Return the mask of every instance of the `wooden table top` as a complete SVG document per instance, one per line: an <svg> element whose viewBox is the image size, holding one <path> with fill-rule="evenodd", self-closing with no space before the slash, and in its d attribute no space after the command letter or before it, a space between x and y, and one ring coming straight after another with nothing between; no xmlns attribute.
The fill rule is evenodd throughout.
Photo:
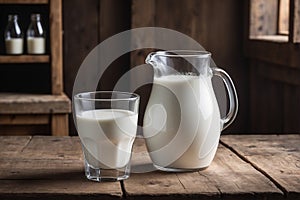
<svg viewBox="0 0 300 200"><path fill-rule="evenodd" d="M204 199L300 199L300 134L286 135L223 135L215 158L209 168L198 172L182 173L169 173L157 171L152 171L152 166L142 139L136 139L132 161L132 173L130 178L124 181L99 183L86 180L84 174L83 159L79 137L29 136L0 136L0 199L29 199L33 198L52 199L118 199L122 198L135 199L181 199L185 198Z"/></svg>

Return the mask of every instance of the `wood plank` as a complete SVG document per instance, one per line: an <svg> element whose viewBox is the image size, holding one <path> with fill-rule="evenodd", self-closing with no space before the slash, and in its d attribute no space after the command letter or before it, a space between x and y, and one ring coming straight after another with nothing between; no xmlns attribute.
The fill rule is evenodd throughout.
<svg viewBox="0 0 300 200"><path fill-rule="evenodd" d="M280 0L279 3L279 7L278 5L279 10L278 25L278 34L282 34L287 35L289 34L289 12L290 8L289 3L290 5L290 0Z"/></svg>
<svg viewBox="0 0 300 200"><path fill-rule="evenodd" d="M289 41L289 37L286 35L260 35L258 36L251 36L250 39L255 40L261 40L273 42L282 43L287 43Z"/></svg>
<svg viewBox="0 0 300 200"><path fill-rule="evenodd" d="M130 5L131 1L107 0L100 0L99 3L99 17L98 15L99 23L98 27L99 31L99 42L102 42L112 36L126 30L130 29ZM98 85L97 90L112 90L129 91L129 79L123 82L119 87L115 87L117 83L120 79L130 68L130 55L128 52L127 54L121 55L112 62L104 72L100 78ZM121 44L115 43L111 43L109 48L107 52L112 51L119 49ZM130 45L130 40L125 41L127 44L123 43L122 45ZM101 65L102 58L99 59L99 65ZM94 80L98 81L99 77L94 77Z"/></svg>
<svg viewBox="0 0 300 200"><path fill-rule="evenodd" d="M131 6L132 13L131 18L131 28L148 27L154 27L155 25L155 1L153 0L141 1L137 0L133 0ZM131 45L136 48L141 48L131 53L131 65L132 67L140 65L145 63L145 60L146 56L154 49L142 49L145 48L141 46L141 41L145 44L149 46L150 46L154 45L155 37L154 32L152 33L147 33L147 35L135 35L135 37L133 41L137 42ZM134 77L138 79L144 78L145 75L140 77ZM136 80L131 80L134 81ZM136 81L139 82L138 80Z"/></svg>
<svg viewBox="0 0 300 200"><path fill-rule="evenodd" d="M23 149L22 154L22 159L41 159L52 160L56 159L63 160L67 159L70 160L82 160L82 155L80 139L77 137L72 137L64 136L66 137L54 136L33 136L33 137L29 144Z"/></svg>
<svg viewBox="0 0 300 200"><path fill-rule="evenodd" d="M100 1L98 0L90 0L83 3L82 0L74 0L70 1L63 1L63 6L64 14L63 18L64 30L63 38L64 46L64 57L63 61L64 61L63 67L66 72L64 78L64 86L66 93L69 97L72 97L73 85L78 71L81 64L90 51L98 44L98 32L100 28L98 28L99 24L99 7L98 5ZM89 79L91 75L93 78L95 75L89 73ZM85 38L80 40L78 37Z"/></svg>
<svg viewBox="0 0 300 200"><path fill-rule="evenodd" d="M275 81L279 81L283 83L285 83L289 85L300 85L300 78L299 80L300 73L300 69L291 68L286 66L276 65L277 64L267 63L262 61L258 61L255 65L251 64L250 66L253 67L256 72L257 76L259 76Z"/></svg>
<svg viewBox="0 0 300 200"><path fill-rule="evenodd" d="M4 55L0 55L0 63L48 63L50 60L50 56L48 55L26 55L14 56Z"/></svg>
<svg viewBox="0 0 300 200"><path fill-rule="evenodd" d="M64 175L76 175L72 178L81 179L81 176L84 177L84 168L82 159L73 160L65 159L49 159L51 160L36 158L28 158L26 159L18 157L18 159L9 159L11 158L0 159L1 162L0 167L0 180L31 180L44 179L57 180L66 178Z"/></svg>
<svg viewBox="0 0 300 200"><path fill-rule="evenodd" d="M295 48L294 44L288 43L275 43L270 41L258 40L246 40L245 42L245 46L244 50L247 57L261 60L267 62L288 67L296 68L300 68L299 62L300 63L299 49Z"/></svg>
<svg viewBox="0 0 300 200"><path fill-rule="evenodd" d="M283 131L286 133L299 133L300 131L300 119L296 110L300 110L300 103L299 105L300 99L300 85L296 86L292 85L285 85L284 88L284 100L283 104L284 110L282 118L283 118Z"/></svg>
<svg viewBox="0 0 300 200"><path fill-rule="evenodd" d="M48 2L48 0L0 0L0 4L47 4Z"/></svg>
<svg viewBox="0 0 300 200"><path fill-rule="evenodd" d="M49 135L50 133L50 128L48 124L45 124L41 125L1 125L0 128L0 135L7 136L12 135L16 136L41 135Z"/></svg>
<svg viewBox="0 0 300 200"><path fill-rule="evenodd" d="M289 199L295 199L299 198L300 192L300 172L299 167L300 153L300 134L293 135L225 135L221 137L221 140L224 144L233 149L242 157L249 162L264 174L268 176L273 181L277 183L279 187L283 190Z"/></svg>
<svg viewBox="0 0 300 200"><path fill-rule="evenodd" d="M122 193L121 189L118 182L97 183L86 180L83 173L78 173L74 173L66 174L61 174L62 179L50 180L0 180L0 197L2 200L11 199L21 199L19 200L28 199L71 199L95 199L121 199Z"/></svg>
<svg viewBox="0 0 300 200"><path fill-rule="evenodd" d="M64 50L63 55L64 59L63 60L64 75L64 89L68 97L72 98L73 86L74 82L79 68L81 64L90 51L100 42L98 34L100 28L99 15L99 8L100 0L88 0L83 3L82 0L73 0L71 1L62 1L63 5L63 23L64 27L63 40L64 43L63 48ZM76 129L72 119L70 119L70 125L69 129L71 134L76 135ZM88 74L89 79L93 78L97 75ZM107 18L107 23L109 24L109 18ZM78 39L78 37L83 38L85 39Z"/></svg>
<svg viewBox="0 0 300 200"><path fill-rule="evenodd" d="M6 150L0 153L0 199L13 199L34 198L52 199L56 198L71 199L82 199L80 198L94 199L105 198L103 199L121 198L122 194L121 188L119 182L101 183L97 183L87 180L84 175L83 160L80 141L78 137L44 137L34 136L31 141L23 137L9 137L5 140L1 140L0 143ZM2 139L5 137L0 137Z"/></svg>
<svg viewBox="0 0 300 200"><path fill-rule="evenodd" d="M71 108L70 101L66 95L48 95L32 94L28 94L0 93L0 114L34 114L57 113L71 113Z"/></svg>
<svg viewBox="0 0 300 200"><path fill-rule="evenodd" d="M128 199L151 199L155 198L164 199L168 198L177 199L187 198L202 199L254 199L283 198L283 193L271 182L259 172L254 169L251 165L243 161L224 146L220 145L218 151L214 160L210 167L202 171L187 173L170 173L155 171L144 173L140 173L142 168L141 164L142 162L145 170L149 170L149 157L139 151L143 150L145 153L146 149L142 141L136 140L134 152L141 154L138 156L133 155L133 169L135 169L135 163L139 163L139 173L133 173L129 179L124 182L124 187Z"/></svg>
<svg viewBox="0 0 300 200"><path fill-rule="evenodd" d="M263 77L259 72L264 66L268 64L255 60L251 60L250 65L250 93L249 126L250 132L255 133L283 133L283 87L282 83ZM271 99L269 97L277 97Z"/></svg>
<svg viewBox="0 0 300 200"><path fill-rule="evenodd" d="M133 153L132 158L132 171L129 179L124 182L124 188L126 192L126 197L130 199L133 198L142 199L153 198L156 196L166 196L170 195L175 194L185 193L184 189L177 178L175 173L164 173L157 171L153 171L155 169L152 164L146 149L145 143L143 139L136 139L134 143ZM147 172L149 173L142 173Z"/></svg>
<svg viewBox="0 0 300 200"><path fill-rule="evenodd" d="M300 24L299 26L300 22L300 0L294 0L294 12L293 29L293 42L296 43L300 43Z"/></svg>
<svg viewBox="0 0 300 200"><path fill-rule="evenodd" d="M5 137L0 137L5 140L2 142L3 146L9 145L9 149L0 153L0 179L39 179L53 179L54 174L67 173L69 169L72 172L83 172L83 158L80 141L78 137L60 137L38 136L34 136L29 139L27 137ZM14 140L19 139L22 141L27 141L22 143Z"/></svg>
<svg viewBox="0 0 300 200"><path fill-rule="evenodd" d="M18 125L22 124L23 125L28 124L32 125L37 124L48 124L50 120L48 115L42 115L38 114L30 115L22 114L20 115L0 115L0 125Z"/></svg>
<svg viewBox="0 0 300 200"><path fill-rule="evenodd" d="M63 64L62 43L62 4L61 0L51 0L50 3L50 28L51 36L50 34L51 50L51 76L52 94L59 95L63 94Z"/></svg>
<svg viewBox="0 0 300 200"><path fill-rule="evenodd" d="M277 26L278 6L278 1L276 0L270 0L266 1L262 0L251 0L250 15L250 37L256 36L259 35L272 35L277 34Z"/></svg>
<svg viewBox="0 0 300 200"><path fill-rule="evenodd" d="M53 136L67 136L69 135L68 120L68 114L53 114L51 120L51 132Z"/></svg>
<svg viewBox="0 0 300 200"><path fill-rule="evenodd" d="M32 136L17 136L19 137L11 136L0 136L0 158L8 157L5 155L17 155L22 152L22 151L30 141L32 138Z"/></svg>

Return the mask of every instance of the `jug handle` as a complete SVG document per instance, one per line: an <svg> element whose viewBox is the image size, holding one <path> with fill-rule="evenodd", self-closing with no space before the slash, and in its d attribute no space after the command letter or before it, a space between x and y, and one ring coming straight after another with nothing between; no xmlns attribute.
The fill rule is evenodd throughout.
<svg viewBox="0 0 300 200"><path fill-rule="evenodd" d="M226 129L234 120L237 114L238 110L238 100L237 93L232 80L228 74L222 69L217 67L214 67L213 69L212 67L213 75L219 76L222 80L223 81L228 94L229 100L229 108L228 112L225 117L221 119L222 130Z"/></svg>

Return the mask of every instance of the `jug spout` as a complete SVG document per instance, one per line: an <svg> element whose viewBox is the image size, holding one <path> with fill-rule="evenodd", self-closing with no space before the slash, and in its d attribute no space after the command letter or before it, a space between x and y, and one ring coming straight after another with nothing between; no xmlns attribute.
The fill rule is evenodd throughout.
<svg viewBox="0 0 300 200"><path fill-rule="evenodd" d="M153 58L152 57L154 56L154 52L152 52L148 54L145 60L145 63L150 64L152 65L153 61Z"/></svg>
<svg viewBox="0 0 300 200"><path fill-rule="evenodd" d="M157 52L152 52L146 57L145 62L146 64L150 64L153 68L155 77L159 77L165 75L170 74L170 70L171 70L170 66L168 66L167 60Z"/></svg>
<svg viewBox="0 0 300 200"><path fill-rule="evenodd" d="M148 64L152 65L154 67L158 66L157 65L157 61L158 63L156 56L156 52L152 52L148 54L145 60L145 63Z"/></svg>

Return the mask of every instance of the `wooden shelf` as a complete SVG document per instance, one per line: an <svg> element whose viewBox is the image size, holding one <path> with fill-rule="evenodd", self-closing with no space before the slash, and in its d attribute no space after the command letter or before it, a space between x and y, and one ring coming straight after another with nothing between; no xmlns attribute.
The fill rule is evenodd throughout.
<svg viewBox="0 0 300 200"><path fill-rule="evenodd" d="M51 94L42 94L0 93L0 124L6 125L1 127L0 134L13 134L16 129L20 135L29 134L34 134L41 133L41 130L45 130L48 134L50 130L50 134L64 136L69 134L68 127L68 114L71 113L71 102L67 96L63 93L63 81L62 36L62 0L0 0L0 4L5 4L13 5L18 9L21 14L25 15L30 9L23 5L35 5L36 9L41 9L42 12L47 8L46 14L49 22L48 27L49 25L49 55L0 55L0 67L11 64L28 64L36 63L45 65L50 67L51 87ZM22 86L22 82L15 81ZM5 83L1 85L5 88ZM6 9L4 5L3 9ZM24 12L22 11L24 6Z"/></svg>
<svg viewBox="0 0 300 200"><path fill-rule="evenodd" d="M48 55L19 55L21 56L15 55L0 55L0 63L48 63L50 60L50 56Z"/></svg>
<svg viewBox="0 0 300 200"><path fill-rule="evenodd" d="M48 0L0 0L0 4L47 4L48 2Z"/></svg>
<svg viewBox="0 0 300 200"><path fill-rule="evenodd" d="M48 114L67 113L71 113L71 104L69 98L64 94L60 95L42 94L31 94L9 93L0 93L0 114Z"/></svg>

